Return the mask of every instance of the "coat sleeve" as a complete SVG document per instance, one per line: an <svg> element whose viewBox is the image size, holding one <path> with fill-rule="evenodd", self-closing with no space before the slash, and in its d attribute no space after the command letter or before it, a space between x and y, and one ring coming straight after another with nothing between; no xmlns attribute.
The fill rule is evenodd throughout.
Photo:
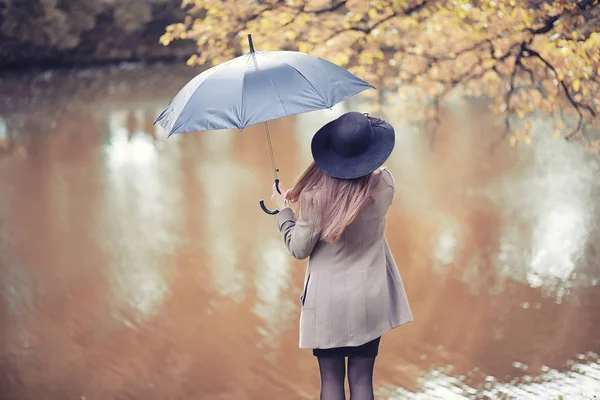
<svg viewBox="0 0 600 400"><path fill-rule="evenodd" d="M320 232L315 221L311 221L301 218L296 219L294 211L290 208L283 208L278 215L278 228L289 251L292 256L297 259L305 259L309 257L320 237Z"/></svg>

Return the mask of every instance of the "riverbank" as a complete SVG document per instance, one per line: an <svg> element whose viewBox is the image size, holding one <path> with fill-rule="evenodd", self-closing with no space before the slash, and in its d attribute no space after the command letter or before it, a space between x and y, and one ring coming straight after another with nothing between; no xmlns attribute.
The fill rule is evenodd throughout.
<svg viewBox="0 0 600 400"><path fill-rule="evenodd" d="M139 0L127 1L83 0L73 4L65 4L61 2L54 6L47 6L38 1L27 2L27 5L11 6L0 12L0 71L14 70L21 71L36 69L57 69L79 67L102 66L126 62L145 63L185 61L196 50L194 41L178 41L166 47L159 43L159 38L164 32L166 25L183 20L184 12L180 9L181 0Z"/></svg>

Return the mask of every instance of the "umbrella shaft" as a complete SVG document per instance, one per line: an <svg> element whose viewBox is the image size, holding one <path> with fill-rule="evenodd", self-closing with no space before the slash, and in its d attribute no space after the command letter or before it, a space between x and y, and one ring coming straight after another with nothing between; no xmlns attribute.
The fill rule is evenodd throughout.
<svg viewBox="0 0 600 400"><path fill-rule="evenodd" d="M265 126L266 130L265 130L267 138L269 149L272 166L274 173L274 177L277 181L278 177L278 170L276 167L274 155L273 150L268 123L269 122L265 122Z"/></svg>

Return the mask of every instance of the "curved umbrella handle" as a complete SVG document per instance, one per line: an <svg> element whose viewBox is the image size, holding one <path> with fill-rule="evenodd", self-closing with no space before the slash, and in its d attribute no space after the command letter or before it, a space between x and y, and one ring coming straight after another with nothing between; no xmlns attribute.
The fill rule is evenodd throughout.
<svg viewBox="0 0 600 400"><path fill-rule="evenodd" d="M259 202L260 206L264 212L270 215L275 215L279 213L279 210L272 210L268 209L265 205L264 200L260 200Z"/></svg>
<svg viewBox="0 0 600 400"><path fill-rule="evenodd" d="M265 201L261 199L259 202L261 209L266 213L270 215L275 215L279 213L279 210L275 209L276 210L271 210L266 207L264 202ZM281 195L281 192L279 188L279 180L277 177L275 180L275 185L277 190Z"/></svg>

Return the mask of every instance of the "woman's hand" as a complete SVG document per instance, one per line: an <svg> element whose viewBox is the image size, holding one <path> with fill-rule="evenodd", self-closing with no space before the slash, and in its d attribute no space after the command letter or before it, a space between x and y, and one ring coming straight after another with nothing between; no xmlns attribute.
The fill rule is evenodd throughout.
<svg viewBox="0 0 600 400"><path fill-rule="evenodd" d="M273 186L273 191L272 198L274 201L277 207L277 209L281 210L281 209L289 207L289 200L287 200L288 192L289 194L290 190L285 191L281 188L280 184L280 188L284 194L280 194L277 190L277 188L275 184Z"/></svg>

